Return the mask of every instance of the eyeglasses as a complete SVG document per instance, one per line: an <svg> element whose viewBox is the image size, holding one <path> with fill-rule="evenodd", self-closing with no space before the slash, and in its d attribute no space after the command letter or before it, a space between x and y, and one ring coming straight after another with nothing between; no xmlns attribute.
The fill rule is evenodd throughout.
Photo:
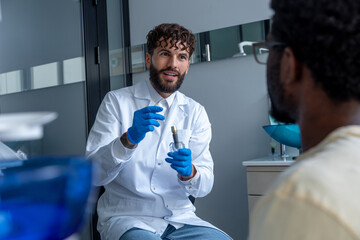
<svg viewBox="0 0 360 240"><path fill-rule="evenodd" d="M278 46L286 46L286 44L282 42L270 41L266 41L262 42L258 42L253 44L252 46L254 57L257 63L262 64L266 64L267 62L269 50L273 47Z"/></svg>

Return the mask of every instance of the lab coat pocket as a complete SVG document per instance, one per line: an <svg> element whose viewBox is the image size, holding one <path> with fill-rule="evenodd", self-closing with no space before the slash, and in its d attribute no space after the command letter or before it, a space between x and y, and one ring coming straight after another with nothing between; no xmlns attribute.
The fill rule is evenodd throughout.
<svg viewBox="0 0 360 240"><path fill-rule="evenodd" d="M179 129L177 130L178 140L181 142L185 145L185 148L189 148L189 143L191 135L191 130L187 129Z"/></svg>

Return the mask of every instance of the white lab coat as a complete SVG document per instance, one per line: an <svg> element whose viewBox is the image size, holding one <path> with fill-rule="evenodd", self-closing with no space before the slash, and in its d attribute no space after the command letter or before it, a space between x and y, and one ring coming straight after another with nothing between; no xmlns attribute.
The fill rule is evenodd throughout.
<svg viewBox="0 0 360 240"><path fill-rule="evenodd" d="M119 138L132 125L133 115L136 110L155 104L150 97L151 86L149 82L143 81L133 86L109 92L105 97L100 107L94 124L89 135L86 151L88 157L99 163L100 167L96 184L105 186L105 192L98 201L98 210L99 220L98 227L103 239L119 239L122 234L131 228L136 227L159 233L166 227L167 223L196 225L214 227L210 224L202 220L195 215L195 208L189 200L187 196L203 197L211 191L214 179L213 172L213 161L209 149L209 145L211 138L211 126L203 106L179 92L174 92L175 96L165 120L163 128L158 128L153 132L147 133L145 138L141 141L135 149L128 149L123 146ZM178 177L177 173L165 160L169 151L169 145L173 140L171 130L172 125L176 126L179 138L192 152L192 161L197 171L195 177L188 181L181 181ZM159 225L164 226L160 229L156 227Z"/></svg>

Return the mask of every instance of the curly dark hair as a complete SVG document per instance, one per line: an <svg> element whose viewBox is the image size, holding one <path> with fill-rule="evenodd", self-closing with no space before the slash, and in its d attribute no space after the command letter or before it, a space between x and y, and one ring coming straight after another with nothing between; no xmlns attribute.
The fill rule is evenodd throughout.
<svg viewBox="0 0 360 240"><path fill-rule="evenodd" d="M273 19L271 34L274 39L285 43L293 50L296 58L300 61L304 62L309 69L315 81L320 84L329 97L338 102L347 101L351 99L360 100L360 4L359 0L271 0L271 7L275 12Z"/></svg>
<svg viewBox="0 0 360 240"><path fill-rule="evenodd" d="M171 39L171 48L174 47L177 49L176 43L179 42L182 47L181 50L187 50L190 58L195 49L196 40L194 34L183 26L173 23L165 23L157 26L150 31L147 35L147 51L152 55L155 48L162 45L167 46L168 44L168 40Z"/></svg>

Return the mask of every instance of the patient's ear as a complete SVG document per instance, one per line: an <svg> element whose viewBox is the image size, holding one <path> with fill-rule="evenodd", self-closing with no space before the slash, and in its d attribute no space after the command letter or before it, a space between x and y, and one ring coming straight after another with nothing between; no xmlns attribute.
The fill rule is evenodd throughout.
<svg viewBox="0 0 360 240"><path fill-rule="evenodd" d="M281 70L280 74L282 82L285 84L293 83L294 81L298 81L301 79L303 63L297 60L292 49L290 47L286 47L284 50L281 60Z"/></svg>

